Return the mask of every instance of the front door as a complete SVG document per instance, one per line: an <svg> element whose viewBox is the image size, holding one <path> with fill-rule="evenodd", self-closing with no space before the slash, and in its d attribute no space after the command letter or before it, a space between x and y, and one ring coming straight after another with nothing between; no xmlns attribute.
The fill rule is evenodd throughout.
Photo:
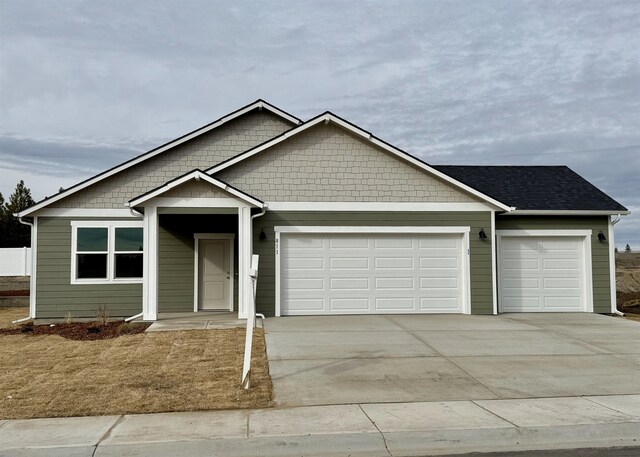
<svg viewBox="0 0 640 457"><path fill-rule="evenodd" d="M199 249L199 309L210 310L232 310L232 262L231 252L232 240L228 239L201 239Z"/></svg>

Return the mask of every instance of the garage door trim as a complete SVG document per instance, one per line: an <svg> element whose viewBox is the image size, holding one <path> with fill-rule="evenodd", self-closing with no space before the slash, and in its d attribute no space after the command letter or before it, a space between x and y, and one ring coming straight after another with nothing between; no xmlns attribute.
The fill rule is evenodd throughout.
<svg viewBox="0 0 640 457"><path fill-rule="evenodd" d="M503 313L502 280L502 270L501 266L502 258L502 237L525 237L529 236L534 237L581 237L583 242L582 246L583 262L584 285L585 289L582 307L582 311L589 312L593 312L592 262L591 244L592 234L592 230L496 230L497 243L498 277L498 312Z"/></svg>
<svg viewBox="0 0 640 457"><path fill-rule="evenodd" d="M469 236L470 226L420 227L411 227L403 226L399 227L389 226L275 226L275 255L276 259L275 282L275 317L281 317L281 275L280 238L282 233L306 233L329 234L342 234L346 233L361 234L460 234L462 238L461 248L463 292L463 314L471 314L470 267L470 259Z"/></svg>

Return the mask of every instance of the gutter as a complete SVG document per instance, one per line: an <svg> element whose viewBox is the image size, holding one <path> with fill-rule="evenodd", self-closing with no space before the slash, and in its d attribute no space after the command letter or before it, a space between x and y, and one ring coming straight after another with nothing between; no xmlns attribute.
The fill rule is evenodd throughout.
<svg viewBox="0 0 640 457"><path fill-rule="evenodd" d="M34 238L34 223L23 220L18 214L20 213L16 213L12 215L18 218L19 223L30 227L31 231L31 236L30 238L33 242ZM12 321L13 324L18 324L30 320L34 318L34 316L31 316L31 305L29 308L29 316ZM32 265L36 265L35 264L32 258ZM32 257L34 252L32 248ZM31 274L33 278L33 271ZM32 293L30 290L30 294Z"/></svg>
<svg viewBox="0 0 640 457"><path fill-rule="evenodd" d="M612 249L614 253L612 257L613 262L613 266L610 267L613 269L613 280L611 286L616 288L615 277L615 248L613 236L614 236L614 226L619 222L621 218L621 214L618 214L616 218L611 217L611 223L610 242L613 246ZM625 314L617 309L617 300L615 292L615 288L613 293L612 296L613 300L612 301L612 313L619 316L623 317Z"/></svg>

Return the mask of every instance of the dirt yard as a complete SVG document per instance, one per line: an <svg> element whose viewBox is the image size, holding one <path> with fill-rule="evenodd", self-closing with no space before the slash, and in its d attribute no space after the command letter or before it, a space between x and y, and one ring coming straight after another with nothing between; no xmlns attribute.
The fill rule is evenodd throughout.
<svg viewBox="0 0 640 457"><path fill-rule="evenodd" d="M640 320L640 253L618 253L616 256L616 276L618 309L627 314L628 317L634 320Z"/></svg>
<svg viewBox="0 0 640 457"><path fill-rule="evenodd" d="M262 329L256 329L253 342L252 387L248 392L240 388L244 341L244 329L224 329L145 333L95 341L79 341L66 339L56 335L39 335L25 334L0 336L0 419L122 414L268 407L272 405L272 387L268 369ZM4 327L11 326L10 320L25 316L24 310L0 309L0 322Z"/></svg>

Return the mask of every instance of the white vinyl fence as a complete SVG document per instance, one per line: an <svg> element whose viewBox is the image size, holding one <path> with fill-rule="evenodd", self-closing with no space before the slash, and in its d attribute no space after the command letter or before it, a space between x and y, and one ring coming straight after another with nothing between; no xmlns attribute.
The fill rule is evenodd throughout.
<svg viewBox="0 0 640 457"><path fill-rule="evenodd" d="M31 276L32 264L31 248L24 247L22 248L0 248L0 276Z"/></svg>

